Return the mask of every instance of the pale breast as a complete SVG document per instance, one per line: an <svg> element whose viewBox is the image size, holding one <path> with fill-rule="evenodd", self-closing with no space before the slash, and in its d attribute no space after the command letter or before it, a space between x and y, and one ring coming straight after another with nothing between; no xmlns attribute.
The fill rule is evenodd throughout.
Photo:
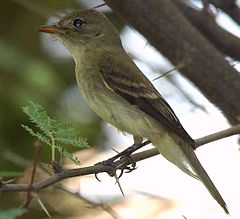
<svg viewBox="0 0 240 219"><path fill-rule="evenodd" d="M129 133L135 135L146 137L146 133L150 130L154 130L153 125L156 122L148 121L153 119L151 118L142 111L133 105L129 103L120 96L108 88L106 86L100 78L95 74L94 79L92 74L89 71L89 75L77 75L77 81L82 95L92 110L100 117L121 131Z"/></svg>

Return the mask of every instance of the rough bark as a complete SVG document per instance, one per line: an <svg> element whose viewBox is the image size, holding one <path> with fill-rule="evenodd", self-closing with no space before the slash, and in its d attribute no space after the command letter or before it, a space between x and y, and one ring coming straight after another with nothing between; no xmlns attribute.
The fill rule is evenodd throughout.
<svg viewBox="0 0 240 219"><path fill-rule="evenodd" d="M168 0L154 1L156 0L124 0L118 1L110 0L106 0L106 3L128 23L145 36L151 44L170 60L175 65L183 62L185 65L181 72L199 88L205 96L221 110L231 124L235 124L239 123L240 107L240 75L225 59L224 55L209 42L184 16L174 4L174 3Z"/></svg>
<svg viewBox="0 0 240 219"><path fill-rule="evenodd" d="M236 2L236 0L209 0L209 3L213 4L215 7L220 9L230 16L236 23L240 24L240 8L238 6Z"/></svg>
<svg viewBox="0 0 240 219"><path fill-rule="evenodd" d="M240 60L240 38L237 37L233 35L227 31L223 29L215 22L214 18L207 14L203 11L199 11L195 9L181 1L177 0L172 0L177 6L179 9L190 22L216 47L223 53L228 56L232 57L232 58Z"/></svg>

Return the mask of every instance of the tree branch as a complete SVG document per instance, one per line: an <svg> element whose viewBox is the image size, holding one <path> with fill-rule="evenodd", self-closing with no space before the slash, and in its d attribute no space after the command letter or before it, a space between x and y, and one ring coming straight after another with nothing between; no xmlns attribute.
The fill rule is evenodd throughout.
<svg viewBox="0 0 240 219"><path fill-rule="evenodd" d="M30 185L28 184L5 184L4 182L0 182L0 192L23 192L30 191L38 192L48 187L65 179L73 177L86 175L95 174L106 172L110 175L114 175L116 168L112 166L107 166L100 163L92 166L80 168L72 169L67 169L48 178L39 182L34 183ZM233 127L219 132L214 134L212 134L196 140L197 146L198 147L213 141L228 137L236 134L240 134L240 124ZM156 148L148 150L131 155L131 158L136 162L158 155L159 153ZM114 166L120 168L125 165L129 164L129 160L125 158L120 159L114 162Z"/></svg>
<svg viewBox="0 0 240 219"><path fill-rule="evenodd" d="M236 59L240 60L240 38L237 37L227 31L223 29L217 24L213 18L213 17L202 11L199 11L188 5L182 1L176 0L172 0L174 3L187 19L216 47L224 54Z"/></svg>
<svg viewBox="0 0 240 219"><path fill-rule="evenodd" d="M215 6L215 7L220 9L230 16L234 21L240 25L240 9L237 4L236 1L237 0L209 0L209 2Z"/></svg>
<svg viewBox="0 0 240 219"><path fill-rule="evenodd" d="M184 16L175 5L172 1L166 0L157 1L153 0L123 0L119 1L109 0L104 1L129 24L145 36L153 46L157 49L175 65L179 63L184 63L184 67L181 72L197 86L207 98L210 101L220 108L228 120L233 125L238 124L239 120L240 104L239 98L240 88L240 75L225 59L224 55L218 50L201 34L197 30Z"/></svg>

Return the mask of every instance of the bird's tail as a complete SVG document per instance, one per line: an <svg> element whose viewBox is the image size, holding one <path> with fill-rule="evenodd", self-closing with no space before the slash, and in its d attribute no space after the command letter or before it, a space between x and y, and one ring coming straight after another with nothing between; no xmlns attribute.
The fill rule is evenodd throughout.
<svg viewBox="0 0 240 219"><path fill-rule="evenodd" d="M215 186L211 180L207 173L202 166L196 155L192 146L187 143L182 139L178 138L178 140L177 141L169 135L165 135L165 137L161 138L155 137L151 138L152 143L156 146L160 153L161 154L167 159L174 164L183 171L189 175L195 178L200 180L205 186L208 190L212 196L221 206L228 215L229 213L225 202L223 199Z"/></svg>
<svg viewBox="0 0 240 219"><path fill-rule="evenodd" d="M196 174L197 178L199 178L208 190L212 196L220 205L224 210L226 214L229 214L226 204L219 192L206 172L198 159L194 151L191 146L188 147L187 148L185 144L182 148L183 151L184 149L184 153L186 156L187 162L191 167Z"/></svg>

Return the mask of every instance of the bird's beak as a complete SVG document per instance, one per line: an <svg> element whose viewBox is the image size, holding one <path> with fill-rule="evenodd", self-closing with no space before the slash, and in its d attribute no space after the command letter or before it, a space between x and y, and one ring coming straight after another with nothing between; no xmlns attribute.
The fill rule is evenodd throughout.
<svg viewBox="0 0 240 219"><path fill-rule="evenodd" d="M66 31L62 28L56 25L50 25L46 26L41 26L37 28L38 31L50 34L60 34L65 32Z"/></svg>

